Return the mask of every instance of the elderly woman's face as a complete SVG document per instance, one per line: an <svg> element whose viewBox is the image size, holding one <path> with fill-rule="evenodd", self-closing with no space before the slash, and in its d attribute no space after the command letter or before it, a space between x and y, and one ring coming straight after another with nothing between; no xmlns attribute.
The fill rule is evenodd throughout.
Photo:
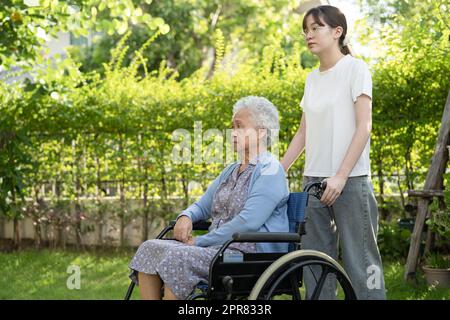
<svg viewBox="0 0 450 320"><path fill-rule="evenodd" d="M232 136L234 147L237 152L241 152L245 150L249 150L252 152L257 151L258 141L263 134L263 130L259 128L253 123L250 110L246 109L242 109L235 114L233 118L233 127Z"/></svg>

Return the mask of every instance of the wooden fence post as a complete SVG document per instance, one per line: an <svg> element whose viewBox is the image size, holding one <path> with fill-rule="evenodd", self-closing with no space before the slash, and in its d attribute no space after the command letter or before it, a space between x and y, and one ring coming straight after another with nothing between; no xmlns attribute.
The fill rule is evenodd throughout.
<svg viewBox="0 0 450 320"><path fill-rule="evenodd" d="M450 91L449 91L442 118L441 126L439 132L434 152L426 179L424 189L425 191L442 189L442 183L443 175L445 172L449 156L448 153L447 145L449 145L450 129ZM408 256L405 268L404 280L415 280L416 270L418 263L422 232L428 212L428 206L430 201L430 197L421 197L418 202L418 210L412 235L410 245Z"/></svg>

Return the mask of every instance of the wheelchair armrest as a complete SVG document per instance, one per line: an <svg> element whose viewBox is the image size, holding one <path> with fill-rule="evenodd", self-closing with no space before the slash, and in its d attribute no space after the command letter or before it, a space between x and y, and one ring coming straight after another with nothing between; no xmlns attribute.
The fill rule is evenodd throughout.
<svg viewBox="0 0 450 320"><path fill-rule="evenodd" d="M205 230L207 231L211 225L211 223L212 222L203 220L204 221L199 221L194 223L193 226L193 230Z"/></svg>
<svg viewBox="0 0 450 320"><path fill-rule="evenodd" d="M233 242L300 242L301 239L299 234L295 233L283 232L253 232L249 233L234 233L232 237L233 237Z"/></svg>
<svg viewBox="0 0 450 320"><path fill-rule="evenodd" d="M209 221L203 220L201 221L200 221L193 223L193 230L197 230L200 231L204 230L208 231L211 224L211 222ZM176 222L176 220L171 220L169 224L169 227L173 228L175 226Z"/></svg>

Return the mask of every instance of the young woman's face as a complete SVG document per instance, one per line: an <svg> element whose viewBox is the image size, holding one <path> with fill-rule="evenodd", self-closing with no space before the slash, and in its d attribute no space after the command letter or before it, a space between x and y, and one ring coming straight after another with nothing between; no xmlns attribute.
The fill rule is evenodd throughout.
<svg viewBox="0 0 450 320"><path fill-rule="evenodd" d="M334 46L338 46L339 37L341 36L342 32L342 28L340 27L332 28L321 20L322 26L317 23L312 15L306 16L306 29L304 30L304 34L305 40L309 49L312 53L317 55L325 51L327 51Z"/></svg>

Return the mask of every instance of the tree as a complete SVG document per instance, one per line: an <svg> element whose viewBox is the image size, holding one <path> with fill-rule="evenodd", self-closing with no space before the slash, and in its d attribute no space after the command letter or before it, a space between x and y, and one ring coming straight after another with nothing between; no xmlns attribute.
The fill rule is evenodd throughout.
<svg viewBox="0 0 450 320"><path fill-rule="evenodd" d="M152 0L145 0L142 5L136 5L130 0L123 1L103 0L69 0L65 1L53 0L3 0L0 9L0 26L2 34L0 38L0 64L6 67L22 62L30 63L39 57L44 43L61 31L71 32L77 35L87 35L89 31L103 32L109 35L118 34L122 35L129 29L130 25L140 25L150 30L158 30L165 35L170 29L161 18L151 16L142 9L145 4L149 4Z"/></svg>
<svg viewBox="0 0 450 320"><path fill-rule="evenodd" d="M293 51L296 44L302 43L300 35L301 25L301 18L292 11L298 3L292 0L239 1L228 0L167 0L163 1L155 1L146 7L151 15L163 18L170 27L170 31L166 35L155 40L151 47L147 48L143 53L147 61L147 70L156 70L164 60L166 65L182 79L188 77L202 67L205 67L205 75L208 79L214 73L218 29L226 44L225 52L231 57L235 57L239 52L241 61L247 60L256 61L262 57L264 48L274 45L280 45L285 51ZM101 72L103 63L109 61L111 54L111 49L115 47L121 38L120 34L111 35L104 34L97 38L92 46L74 47L71 51L75 59L82 64L83 71L95 70ZM130 49L123 62L128 63L132 58L134 51L139 49L149 36L147 29L137 25L132 27L132 33L127 43ZM306 67L314 65L318 60L305 53L301 55Z"/></svg>

